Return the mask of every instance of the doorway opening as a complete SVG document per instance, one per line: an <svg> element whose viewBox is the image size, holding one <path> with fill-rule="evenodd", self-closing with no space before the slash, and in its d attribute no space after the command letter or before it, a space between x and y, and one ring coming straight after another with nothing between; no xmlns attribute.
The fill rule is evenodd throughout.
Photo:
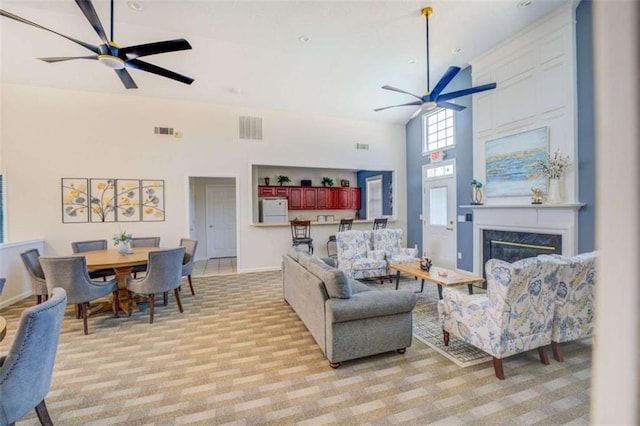
<svg viewBox="0 0 640 426"><path fill-rule="evenodd" d="M236 178L222 177L189 177L190 206L190 231L191 237L199 241L194 272L199 271L201 275L212 275L218 273L227 273L236 272L237 268L237 187Z"/></svg>

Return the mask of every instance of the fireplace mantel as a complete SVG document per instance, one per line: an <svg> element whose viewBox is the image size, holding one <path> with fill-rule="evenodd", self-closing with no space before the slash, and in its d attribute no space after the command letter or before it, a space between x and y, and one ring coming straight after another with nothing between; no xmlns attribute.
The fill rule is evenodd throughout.
<svg viewBox="0 0 640 426"><path fill-rule="evenodd" d="M578 210L586 204L584 203L564 203L562 204L494 204L484 205L486 204L478 205L460 205L459 207L463 208L480 209L569 209Z"/></svg>
<svg viewBox="0 0 640 426"><path fill-rule="evenodd" d="M505 204L463 205L459 207L473 209L473 227L474 249L473 253L474 263L474 274L482 273L483 230L496 230L553 234L562 235L562 255L571 256L577 254L578 224L578 210L586 204L582 203L564 203L562 204Z"/></svg>

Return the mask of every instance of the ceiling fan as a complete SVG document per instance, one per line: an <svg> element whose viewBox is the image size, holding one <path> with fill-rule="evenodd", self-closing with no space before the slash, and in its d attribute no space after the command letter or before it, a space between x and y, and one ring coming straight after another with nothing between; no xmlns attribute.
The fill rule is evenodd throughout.
<svg viewBox="0 0 640 426"><path fill-rule="evenodd" d="M184 39L179 39L143 44L120 48L114 40L113 21L114 1L111 0L111 38L108 39L91 0L75 0L77 4L103 43L99 45L95 45L81 41L57 32L1 9L0 15L56 34L81 46L93 52L93 55L72 57L47 57L38 59L50 63L79 59L96 60L109 68L113 69L127 89L134 89L138 87L127 70L129 68L145 71L190 85L194 79L138 59L138 58L151 55L191 49L191 45Z"/></svg>
<svg viewBox="0 0 640 426"><path fill-rule="evenodd" d="M421 15L425 16L426 24L426 42L427 84L427 91L424 96L419 96L409 92L388 85L382 86L382 89L398 92L411 95L419 100L413 102L374 109L376 112L391 108L402 106L419 106L419 109L410 118L414 118L423 111L438 107L450 109L457 111L462 111L466 107L446 101L471 94L493 89L497 87L496 83L491 83L479 86L447 93L441 93L459 72L462 68L454 66L449 67L445 73L430 92L429 63L429 17L433 12L432 7L426 7L421 10Z"/></svg>

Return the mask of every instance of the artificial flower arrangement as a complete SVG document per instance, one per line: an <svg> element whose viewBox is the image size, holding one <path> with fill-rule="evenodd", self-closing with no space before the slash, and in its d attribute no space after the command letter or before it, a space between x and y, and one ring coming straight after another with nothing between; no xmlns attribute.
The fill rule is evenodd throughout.
<svg viewBox="0 0 640 426"><path fill-rule="evenodd" d="M561 154L558 149L553 155L547 154L547 158L546 162L541 162L542 172L544 176L550 179L559 179L565 172L571 164L571 162L568 155Z"/></svg>
<svg viewBox="0 0 640 426"><path fill-rule="evenodd" d="M122 242L127 244L131 243L133 238L131 234L127 234L126 231L121 231L113 235L113 237L114 245L118 245Z"/></svg>

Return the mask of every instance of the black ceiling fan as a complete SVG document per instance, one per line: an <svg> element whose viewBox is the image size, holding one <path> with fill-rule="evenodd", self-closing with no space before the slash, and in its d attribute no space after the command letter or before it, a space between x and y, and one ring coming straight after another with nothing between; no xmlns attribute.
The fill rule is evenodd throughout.
<svg viewBox="0 0 640 426"><path fill-rule="evenodd" d="M429 63L429 17L433 12L432 7L426 7L421 10L421 15L425 16L426 24L426 49L427 79L427 91L424 96L419 96L409 92L388 85L382 86L382 89L398 92L410 95L418 99L418 101L374 109L376 112L391 108L402 106L419 106L419 109L410 118L414 118L424 110L432 109L436 107L451 109L457 111L462 111L466 107L446 101L471 94L493 89L497 87L496 83L491 83L479 86L443 94L442 92L461 70L459 67L453 66L449 67L445 73L430 92Z"/></svg>
<svg viewBox="0 0 640 426"><path fill-rule="evenodd" d="M187 84L191 84L194 79L143 61L137 58L151 55L191 49L191 45L184 39L178 39L151 43L120 48L114 41L113 21L114 1L111 0L111 40L108 39L91 0L75 0L77 4L104 44L95 45L81 41L57 32L1 9L0 15L53 33L82 46L94 53L94 55L71 57L47 57L38 59L51 63L80 59L97 60L106 66L113 69L127 89L138 88L126 68L130 68L148 72Z"/></svg>

